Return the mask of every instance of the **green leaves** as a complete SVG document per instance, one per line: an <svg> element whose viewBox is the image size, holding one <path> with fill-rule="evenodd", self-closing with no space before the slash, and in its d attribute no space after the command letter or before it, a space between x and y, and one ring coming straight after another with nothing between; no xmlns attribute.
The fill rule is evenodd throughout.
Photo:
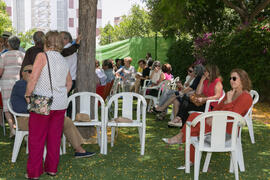
<svg viewBox="0 0 270 180"><path fill-rule="evenodd" d="M0 1L0 25L1 23L0 30L0 34L1 34L5 31L12 31L13 27L12 29L12 23L6 11L6 4L1 0Z"/></svg>

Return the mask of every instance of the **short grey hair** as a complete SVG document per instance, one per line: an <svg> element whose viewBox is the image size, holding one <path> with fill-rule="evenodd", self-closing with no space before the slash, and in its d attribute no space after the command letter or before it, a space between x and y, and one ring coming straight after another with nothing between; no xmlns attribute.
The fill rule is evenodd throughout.
<svg viewBox="0 0 270 180"><path fill-rule="evenodd" d="M203 65L199 64L197 65L195 65L194 69L196 76L202 76L204 72L205 69Z"/></svg>
<svg viewBox="0 0 270 180"><path fill-rule="evenodd" d="M156 69L154 68L158 66L161 67L161 65L160 61L154 61L152 65L152 70Z"/></svg>
<svg viewBox="0 0 270 180"><path fill-rule="evenodd" d="M20 44L20 39L16 36L12 36L8 38L8 42L10 47L14 50L19 50Z"/></svg>
<svg viewBox="0 0 270 180"><path fill-rule="evenodd" d="M68 40L71 44L72 41L72 37L70 33L66 31L61 31L60 34L63 34L64 39Z"/></svg>

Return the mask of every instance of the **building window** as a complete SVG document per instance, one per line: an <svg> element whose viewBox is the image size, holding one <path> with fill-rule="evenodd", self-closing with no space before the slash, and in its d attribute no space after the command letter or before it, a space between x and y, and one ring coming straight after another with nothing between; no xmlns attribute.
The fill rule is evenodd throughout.
<svg viewBox="0 0 270 180"><path fill-rule="evenodd" d="M97 11L97 18L100 19L102 18L102 11L103 10L99 9Z"/></svg>
<svg viewBox="0 0 270 180"><path fill-rule="evenodd" d="M10 16L12 16L12 8L8 6L7 5L6 10L7 14Z"/></svg>
<svg viewBox="0 0 270 180"><path fill-rule="evenodd" d="M69 18L69 27L74 27L74 18Z"/></svg>
<svg viewBox="0 0 270 180"><path fill-rule="evenodd" d="M57 0L57 29L60 31L66 31L67 29L67 2L64 0Z"/></svg>
<svg viewBox="0 0 270 180"><path fill-rule="evenodd" d="M74 8L74 0L69 0L69 8L72 9Z"/></svg>

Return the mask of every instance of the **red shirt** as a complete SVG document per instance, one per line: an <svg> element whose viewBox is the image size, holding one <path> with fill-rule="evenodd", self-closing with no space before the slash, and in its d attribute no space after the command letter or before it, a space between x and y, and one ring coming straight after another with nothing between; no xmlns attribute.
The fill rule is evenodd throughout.
<svg viewBox="0 0 270 180"><path fill-rule="evenodd" d="M213 111L230 111L235 112L243 116L244 117L248 111L252 104L252 100L253 101L250 94L247 92L243 92L239 97L230 103L226 104L224 104L224 101L228 98L225 96L224 98L218 105L214 107ZM229 134L231 134L232 128L232 123L228 123L227 127L227 131L225 131Z"/></svg>

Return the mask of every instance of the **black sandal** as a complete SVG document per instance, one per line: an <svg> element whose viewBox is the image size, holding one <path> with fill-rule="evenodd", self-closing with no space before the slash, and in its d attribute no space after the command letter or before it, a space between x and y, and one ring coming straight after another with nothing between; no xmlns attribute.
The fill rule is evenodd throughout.
<svg viewBox="0 0 270 180"><path fill-rule="evenodd" d="M164 111L158 111L154 105L153 108L152 108L155 113L162 113Z"/></svg>

